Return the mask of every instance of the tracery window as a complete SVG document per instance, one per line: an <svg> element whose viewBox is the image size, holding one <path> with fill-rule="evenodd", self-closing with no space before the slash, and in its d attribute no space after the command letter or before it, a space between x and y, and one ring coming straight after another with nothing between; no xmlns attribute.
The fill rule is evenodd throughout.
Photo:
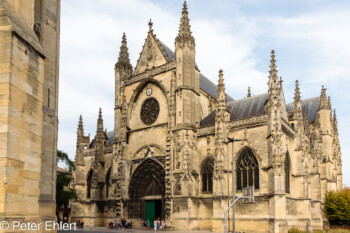
<svg viewBox="0 0 350 233"><path fill-rule="evenodd" d="M88 172L87 183L87 198L91 198L91 186L92 180L93 170L90 170L89 174Z"/></svg>
<svg viewBox="0 0 350 233"><path fill-rule="evenodd" d="M284 164L285 176L285 191L286 193L290 193L290 161L289 154L287 151L285 158Z"/></svg>
<svg viewBox="0 0 350 233"><path fill-rule="evenodd" d="M146 99L141 108L141 112L140 115L141 119L144 124L149 125L153 123L157 120L159 114L160 108L158 101L154 98L150 98Z"/></svg>
<svg viewBox="0 0 350 233"><path fill-rule="evenodd" d="M213 191L213 177L214 165L214 161L210 158L208 158L203 162L201 170L202 176L202 192L205 193L212 193Z"/></svg>
<svg viewBox="0 0 350 233"><path fill-rule="evenodd" d="M254 186L254 189L259 189L259 166L256 158L250 149L247 148L242 151L243 152L239 155L236 167L237 189L237 190L241 190L246 187L250 186Z"/></svg>

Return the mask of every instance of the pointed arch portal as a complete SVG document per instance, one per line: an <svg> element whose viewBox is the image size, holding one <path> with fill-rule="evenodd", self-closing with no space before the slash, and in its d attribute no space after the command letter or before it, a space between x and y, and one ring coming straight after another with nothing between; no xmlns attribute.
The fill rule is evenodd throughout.
<svg viewBox="0 0 350 233"><path fill-rule="evenodd" d="M137 167L132 176L129 187L129 195L130 199L128 203L128 217L131 219L143 218L142 219L146 218L150 219L152 224L154 218L160 217L164 218L164 213L162 210L163 203L163 199L165 195L165 170L161 164L156 161L152 159L146 159Z"/></svg>

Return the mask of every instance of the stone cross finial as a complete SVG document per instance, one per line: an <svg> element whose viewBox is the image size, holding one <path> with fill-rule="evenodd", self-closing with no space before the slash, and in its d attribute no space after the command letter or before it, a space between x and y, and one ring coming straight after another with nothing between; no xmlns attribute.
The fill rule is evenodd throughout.
<svg viewBox="0 0 350 233"><path fill-rule="evenodd" d="M153 28L153 23L151 19L150 19L148 24L149 26L149 31L153 31L153 29L152 26Z"/></svg>

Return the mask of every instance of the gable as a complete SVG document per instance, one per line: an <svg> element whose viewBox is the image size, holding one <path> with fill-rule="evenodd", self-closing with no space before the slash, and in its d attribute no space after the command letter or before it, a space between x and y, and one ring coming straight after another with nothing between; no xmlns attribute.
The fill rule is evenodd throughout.
<svg viewBox="0 0 350 233"><path fill-rule="evenodd" d="M167 63L170 59L165 52L166 51L170 50L169 48L162 46L163 44L154 36L152 32L149 32L142 50L136 66L134 75L136 75L145 71L149 69L151 69Z"/></svg>

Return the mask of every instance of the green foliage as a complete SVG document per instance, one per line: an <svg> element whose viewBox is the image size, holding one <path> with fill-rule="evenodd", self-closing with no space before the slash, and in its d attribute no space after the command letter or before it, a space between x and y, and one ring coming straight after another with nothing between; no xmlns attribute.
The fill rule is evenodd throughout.
<svg viewBox="0 0 350 233"><path fill-rule="evenodd" d="M69 201L73 199L76 199L77 197L76 191L73 189L68 187L72 179L70 174L68 173L59 173L57 174L56 187L56 203L57 207L61 207L64 206L64 208L67 208L69 204Z"/></svg>
<svg viewBox="0 0 350 233"><path fill-rule="evenodd" d="M74 162L71 160L69 158L67 154L67 153L64 152L60 150L57 150L57 163L59 162L63 162L67 165L70 172L72 172L74 169Z"/></svg>
<svg viewBox="0 0 350 233"><path fill-rule="evenodd" d="M56 204L58 208L62 207L67 208L70 200L75 199L77 198L77 194L75 190L71 188L69 188L69 184L71 183L72 179L71 174L67 172L68 173L57 173L56 182ZM70 173L74 168L74 162L70 160L68 156L65 152L58 150L57 153L57 164L59 161L64 162L68 165Z"/></svg>
<svg viewBox="0 0 350 233"><path fill-rule="evenodd" d="M324 211L327 216L330 223L330 224L335 225L350 226L350 191L346 191L345 190L337 192L332 191L326 193L325 202L325 206Z"/></svg>

